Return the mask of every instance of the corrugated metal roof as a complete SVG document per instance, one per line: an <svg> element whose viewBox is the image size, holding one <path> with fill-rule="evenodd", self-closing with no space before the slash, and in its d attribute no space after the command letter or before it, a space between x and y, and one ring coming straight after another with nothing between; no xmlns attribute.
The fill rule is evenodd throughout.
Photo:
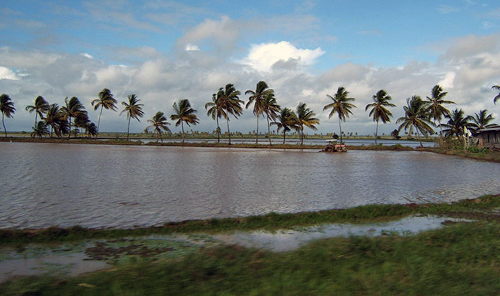
<svg viewBox="0 0 500 296"><path fill-rule="evenodd" d="M500 127L496 127L494 128L489 128L481 129L477 132L479 133L484 132L496 131L500 131Z"/></svg>

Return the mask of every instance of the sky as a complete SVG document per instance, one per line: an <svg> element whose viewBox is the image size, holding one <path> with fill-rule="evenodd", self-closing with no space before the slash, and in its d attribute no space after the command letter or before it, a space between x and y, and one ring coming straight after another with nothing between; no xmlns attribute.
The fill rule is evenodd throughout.
<svg viewBox="0 0 500 296"><path fill-rule="evenodd" d="M293 109L301 102L306 103L321 121L317 131L305 130L309 133L338 133L338 117L328 118L329 111L323 111L323 107L332 101L326 95L333 95L342 85L355 100L353 113L342 126L343 131L364 134L374 134L375 124L364 109L377 91L384 89L391 96L396 107L391 109L393 117L390 123L380 125L379 134L387 134L396 128L396 119L402 116L407 98L416 95L426 98L435 84L439 84L447 94L446 99L457 102L448 109L461 108L470 116L485 108L500 122L500 105L493 105L493 98L498 94L491 87L500 84L500 2L496 0L421 0L417 1L385 0L307 0L297 1L275 0L261 1L215 0L211 1L109 0L69 1L3 0L0 5L0 92L10 95L17 110L13 118L6 119L7 131L31 131L35 115L24 110L40 94L50 103L64 104L64 97L78 97L86 107L93 122L97 122L98 114L90 105L103 88L109 88L118 102L118 112L103 110L99 131L126 132L127 120L121 104L131 94L136 94L144 105L145 117L131 123L131 132L142 132L157 111L171 115L173 102L188 98L200 119L199 125L187 129L212 132L217 125L206 113L204 106L219 88L231 82L241 93L240 100L248 101L246 90L255 90L256 84L263 79L274 91L279 105ZM256 119L249 107L238 120L230 119L231 131L250 132L256 130ZM260 120L259 131L266 130L265 121ZM171 130L176 133L181 129L172 125Z"/></svg>

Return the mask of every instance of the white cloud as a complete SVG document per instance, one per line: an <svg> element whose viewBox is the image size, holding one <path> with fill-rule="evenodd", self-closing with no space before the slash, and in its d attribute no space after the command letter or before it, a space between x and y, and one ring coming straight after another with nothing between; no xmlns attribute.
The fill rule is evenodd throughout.
<svg viewBox="0 0 500 296"><path fill-rule="evenodd" d="M200 51L200 48L196 45L191 44L187 44L185 47L185 50L188 51Z"/></svg>
<svg viewBox="0 0 500 296"><path fill-rule="evenodd" d="M10 69L6 67L0 66L0 79L13 80L18 80L20 79L16 73Z"/></svg>
<svg viewBox="0 0 500 296"><path fill-rule="evenodd" d="M248 55L242 62L245 64L249 65L256 70L261 71L269 71L274 64L281 62L294 61L303 66L307 66L311 65L321 56L325 53L320 47L313 50L307 49L299 49L287 41L282 41L278 43L265 43L257 45L252 45Z"/></svg>

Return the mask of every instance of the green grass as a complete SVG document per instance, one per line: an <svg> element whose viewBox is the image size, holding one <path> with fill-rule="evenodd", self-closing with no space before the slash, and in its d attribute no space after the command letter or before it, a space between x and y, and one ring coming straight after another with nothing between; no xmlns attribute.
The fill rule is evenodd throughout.
<svg viewBox="0 0 500 296"><path fill-rule="evenodd" d="M178 260L138 260L117 268L74 278L26 277L17 278L0 286L0 295L403 295L497 295L500 291L500 224L494 223L478 222L452 225L439 230L429 231L413 236L400 236L335 238L315 241L295 251L280 253L248 249L236 246L209 247Z"/></svg>

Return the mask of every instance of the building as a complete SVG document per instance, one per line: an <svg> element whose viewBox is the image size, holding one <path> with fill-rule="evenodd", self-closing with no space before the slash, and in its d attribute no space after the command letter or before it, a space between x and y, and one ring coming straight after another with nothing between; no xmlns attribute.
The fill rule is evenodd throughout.
<svg viewBox="0 0 500 296"><path fill-rule="evenodd" d="M482 147L493 149L500 149L500 127L495 127L497 128L487 128L479 130L476 136L479 140L479 146Z"/></svg>

